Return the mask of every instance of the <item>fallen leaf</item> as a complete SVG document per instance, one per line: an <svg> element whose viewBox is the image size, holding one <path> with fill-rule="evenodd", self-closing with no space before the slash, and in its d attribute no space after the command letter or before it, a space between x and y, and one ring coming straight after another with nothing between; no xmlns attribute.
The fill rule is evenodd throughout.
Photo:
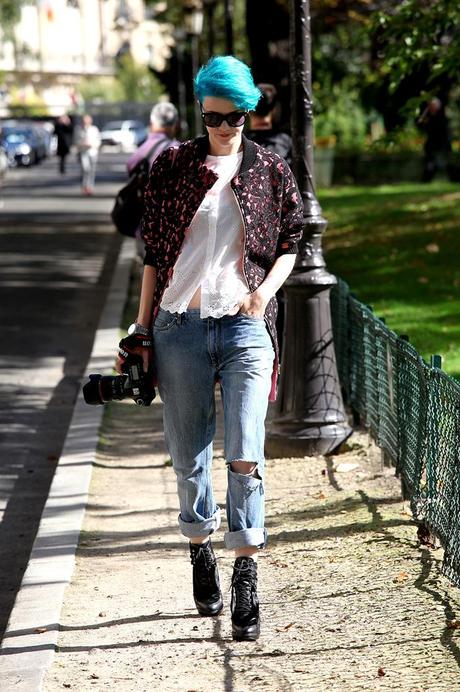
<svg viewBox="0 0 460 692"><path fill-rule="evenodd" d="M409 575L407 572L403 571L401 571L393 580L394 583L402 583L406 582L409 577Z"/></svg>
<svg viewBox="0 0 460 692"><path fill-rule="evenodd" d="M93 673L90 676L91 679L99 679L99 676L97 674Z"/></svg>
<svg viewBox="0 0 460 692"><path fill-rule="evenodd" d="M63 687L67 688L71 688L71 684L69 683L63 683Z"/></svg>
<svg viewBox="0 0 460 692"><path fill-rule="evenodd" d="M35 632L38 633L43 633L47 631L47 628L45 627L39 627L35 629Z"/></svg>
<svg viewBox="0 0 460 692"><path fill-rule="evenodd" d="M315 499L324 499L326 498L326 494L322 491L320 491L320 492L312 496Z"/></svg>
<svg viewBox="0 0 460 692"><path fill-rule="evenodd" d="M385 676L385 670L381 667L379 667L377 673L378 671L378 676L381 677Z"/></svg>
<svg viewBox="0 0 460 692"><path fill-rule="evenodd" d="M281 626L276 628L275 627L276 631L281 632L289 630L294 624L292 622L284 626Z"/></svg>
<svg viewBox="0 0 460 692"><path fill-rule="evenodd" d="M294 672L307 672L307 669L304 667L300 666L296 666L295 668L294 666Z"/></svg>

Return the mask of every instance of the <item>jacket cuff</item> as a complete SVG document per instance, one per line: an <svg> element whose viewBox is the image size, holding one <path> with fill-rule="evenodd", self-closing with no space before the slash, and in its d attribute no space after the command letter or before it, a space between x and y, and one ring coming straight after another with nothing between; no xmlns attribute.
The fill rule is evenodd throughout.
<svg viewBox="0 0 460 692"><path fill-rule="evenodd" d="M144 265L152 266L156 266L155 256L152 250L147 248L145 252L144 262Z"/></svg>
<svg viewBox="0 0 460 692"><path fill-rule="evenodd" d="M281 241L283 242L278 244L276 252L276 257L286 254L298 254L298 242L294 240Z"/></svg>

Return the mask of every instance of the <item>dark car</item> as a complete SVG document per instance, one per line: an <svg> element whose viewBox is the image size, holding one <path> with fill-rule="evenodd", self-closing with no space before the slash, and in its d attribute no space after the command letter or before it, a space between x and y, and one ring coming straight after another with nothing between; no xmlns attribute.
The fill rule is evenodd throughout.
<svg viewBox="0 0 460 692"><path fill-rule="evenodd" d="M9 164L12 167L17 165L30 166L37 163L46 156L46 148L42 139L33 126L19 124L17 125L3 125L1 131L1 144L7 156Z"/></svg>

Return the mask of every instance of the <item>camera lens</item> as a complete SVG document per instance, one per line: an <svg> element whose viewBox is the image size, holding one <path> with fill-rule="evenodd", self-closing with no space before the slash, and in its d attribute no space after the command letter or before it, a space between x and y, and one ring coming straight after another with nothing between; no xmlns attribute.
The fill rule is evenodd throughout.
<svg viewBox="0 0 460 692"><path fill-rule="evenodd" d="M127 396L124 387L126 376L102 376L98 374L91 374L87 383L83 386L83 395L86 403L90 405L100 405L112 400L121 400Z"/></svg>
<svg viewBox="0 0 460 692"><path fill-rule="evenodd" d="M99 383L101 379L101 375L97 374L93 374L89 376L89 380L83 387L83 394L85 402L90 405L98 405L104 403L100 396Z"/></svg>
<svg viewBox="0 0 460 692"><path fill-rule="evenodd" d="M114 400L120 400L126 397L126 394L124 388L126 377L122 375L116 376L101 376L99 384L99 388L103 402Z"/></svg>

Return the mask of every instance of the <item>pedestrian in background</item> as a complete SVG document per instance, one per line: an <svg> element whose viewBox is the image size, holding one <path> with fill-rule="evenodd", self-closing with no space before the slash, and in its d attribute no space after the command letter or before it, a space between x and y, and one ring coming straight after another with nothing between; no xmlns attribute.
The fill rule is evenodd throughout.
<svg viewBox="0 0 460 692"><path fill-rule="evenodd" d="M422 182L430 182L438 172L448 172L448 166L451 149L451 137L449 125L444 106L441 100L435 97L428 104L419 119L418 124L425 133L426 137L424 147L424 164L422 176Z"/></svg>
<svg viewBox="0 0 460 692"><path fill-rule="evenodd" d="M57 140L57 146L56 153L59 160L59 172L63 175L66 171L66 158L70 152L73 141L74 126L71 119L68 114L62 114L57 120L55 124L54 130Z"/></svg>
<svg viewBox="0 0 460 692"><path fill-rule="evenodd" d="M195 77L195 93L200 104L206 135L163 152L153 164L146 190L142 230L146 251L138 317L122 342L117 367L119 373L128 352L143 356L145 370L151 362L164 406L165 439L176 475L180 510L178 527L188 540L193 571L193 595L198 612L204 616L217 616L223 607L217 565L210 538L219 528L222 514L214 499L211 474L213 440L215 433L215 384L220 383L224 415L227 481L225 546L235 552L231 601L232 635L235 640L256 640L260 634L259 602L257 590L257 554L266 544L267 533L264 520L264 424L269 399L274 400L278 371L275 294L292 270L303 225L301 199L291 171L283 159L242 136L242 129L249 113L261 98L248 67L232 56L212 58Z"/></svg>
<svg viewBox="0 0 460 692"><path fill-rule="evenodd" d="M132 175L137 167L143 164L144 160L148 160L148 168L150 169L153 163L159 155L169 147L175 145L179 145L179 141L174 138L176 134L179 122L179 115L175 106L169 102L160 102L153 107L150 114L150 131L147 138L129 158L127 164L128 175ZM140 235L140 228L138 228L135 233L137 252L137 256L142 262L145 252L144 247L144 243Z"/></svg>
<svg viewBox="0 0 460 692"><path fill-rule="evenodd" d="M101 144L101 139L99 129L93 123L92 117L86 113L82 118L82 124L77 128L76 137L76 144L81 170L81 183L83 195L92 195L94 191L96 170L99 149Z"/></svg>
<svg viewBox="0 0 460 692"><path fill-rule="evenodd" d="M131 174L134 169L143 159L147 158L151 167L154 161L164 150L170 146L179 144L179 141L175 139L178 127L179 118L177 109L172 103L166 102L160 102L153 107L150 114L150 131L147 138L129 158L127 164L128 174Z"/></svg>
<svg viewBox="0 0 460 692"><path fill-rule="evenodd" d="M278 113L279 104L276 87L272 84L264 83L260 83L256 85L261 90L261 98L254 111L250 113L250 126L246 134L249 139L281 156L291 165L292 161L292 140L290 135L279 130L276 125Z"/></svg>

